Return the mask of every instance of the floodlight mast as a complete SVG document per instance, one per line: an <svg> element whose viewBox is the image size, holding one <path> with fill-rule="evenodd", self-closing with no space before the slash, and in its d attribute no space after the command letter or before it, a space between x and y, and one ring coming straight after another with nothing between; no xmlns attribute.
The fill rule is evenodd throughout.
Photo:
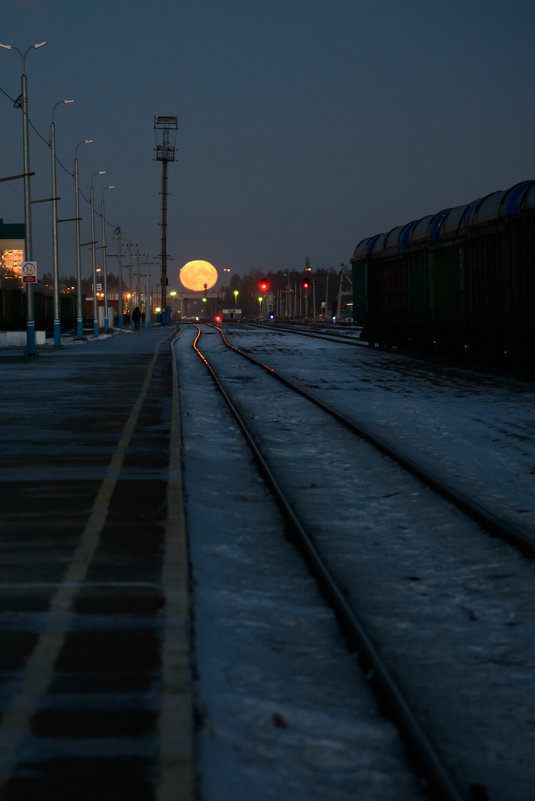
<svg viewBox="0 0 535 801"><path fill-rule="evenodd" d="M162 189L161 194L162 198L161 247L161 317L162 325L167 325L166 312L167 263L167 163L175 160L174 135L169 132L177 130L177 116L154 116L154 129L162 131L161 143L156 146L156 160L162 162ZM173 142L171 142L171 136L173 136Z"/></svg>

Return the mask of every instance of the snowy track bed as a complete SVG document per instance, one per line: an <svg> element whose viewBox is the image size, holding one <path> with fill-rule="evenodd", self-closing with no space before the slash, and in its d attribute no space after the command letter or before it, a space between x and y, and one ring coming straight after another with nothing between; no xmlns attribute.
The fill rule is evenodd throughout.
<svg viewBox="0 0 535 801"><path fill-rule="evenodd" d="M361 612L391 669L402 683L467 796L507 800L528 797L534 777L530 757L535 721L529 698L535 661L534 633L533 565L512 549L489 536L371 448L324 419L324 414L227 350L223 352L217 333L206 336L203 348L252 420L273 465L351 600ZM296 364L295 336L290 338L294 345L276 352L281 367L303 374L306 355L311 357L306 377L311 385L328 375L336 361L336 348L329 344L313 362L312 347L299 346L299 360ZM252 335L243 331L239 344L258 342L265 358L273 367L273 335ZM223 508L230 514L240 494L233 492ZM264 516L264 504L258 504L254 515ZM242 536L242 522L232 530ZM227 467L227 451L220 460ZM371 793L370 798L389 797Z"/></svg>
<svg viewBox="0 0 535 801"><path fill-rule="evenodd" d="M407 753L394 725L382 716L366 680L359 671L356 656L349 654L342 640L334 614L330 611L296 549L285 539L283 519L257 471L243 437L217 393L204 366L191 349L192 333L184 332L175 349L180 387L183 434L184 484L191 567L196 672L198 778L200 801L236 801L242 799L290 801L343 801L357 797L363 801L416 801L427 797L407 760Z"/></svg>
<svg viewBox="0 0 535 801"><path fill-rule="evenodd" d="M246 331L237 326L226 329L231 343L261 360L269 356L269 365L302 384L305 388L349 417L366 425L371 431L386 437L418 462L443 476L445 481L468 491L486 507L526 528L535 529L535 382L520 381L458 368L435 365L401 355L366 348L337 346L326 341L272 330Z"/></svg>

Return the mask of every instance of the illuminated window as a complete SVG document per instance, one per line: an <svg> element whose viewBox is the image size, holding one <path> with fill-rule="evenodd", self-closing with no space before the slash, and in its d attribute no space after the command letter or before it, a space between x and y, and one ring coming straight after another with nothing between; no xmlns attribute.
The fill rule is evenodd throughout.
<svg viewBox="0 0 535 801"><path fill-rule="evenodd" d="M21 270L23 259L23 249L6 249L0 251L0 279L2 283L15 283L18 285L22 284Z"/></svg>

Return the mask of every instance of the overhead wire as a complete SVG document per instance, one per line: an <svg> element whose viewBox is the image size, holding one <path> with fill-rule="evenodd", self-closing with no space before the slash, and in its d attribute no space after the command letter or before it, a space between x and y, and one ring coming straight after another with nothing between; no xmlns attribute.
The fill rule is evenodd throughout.
<svg viewBox="0 0 535 801"><path fill-rule="evenodd" d="M44 137L36 127L28 115L28 123L41 140L49 147L51 147L51 142ZM20 95L16 99L12 97L0 86L0 91L13 103L14 108L21 108ZM55 159L56 163L71 177L74 178L74 172L71 172L61 161L56 154ZM118 227L105 218L105 224L115 229L119 228ZM90 200L80 191L81 197L90 205ZM98 216L103 217L97 210L95 210Z"/></svg>
<svg viewBox="0 0 535 801"><path fill-rule="evenodd" d="M13 103L15 106L17 102L18 101L13 98L1 87L0 86L0 91L13 102Z"/></svg>

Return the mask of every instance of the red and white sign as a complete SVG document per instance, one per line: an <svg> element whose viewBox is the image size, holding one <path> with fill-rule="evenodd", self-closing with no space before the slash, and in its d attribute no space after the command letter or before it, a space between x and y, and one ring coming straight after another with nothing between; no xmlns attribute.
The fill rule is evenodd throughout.
<svg viewBox="0 0 535 801"><path fill-rule="evenodd" d="M37 279L37 263L33 261L28 261L22 263L22 277L23 283L36 283Z"/></svg>

